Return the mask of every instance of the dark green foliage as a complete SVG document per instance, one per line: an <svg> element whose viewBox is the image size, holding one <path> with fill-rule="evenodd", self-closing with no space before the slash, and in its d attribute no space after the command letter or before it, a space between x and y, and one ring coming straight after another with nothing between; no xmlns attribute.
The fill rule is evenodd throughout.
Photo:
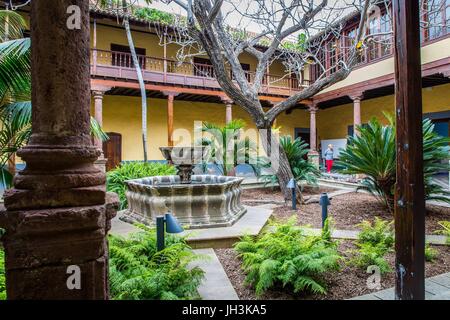
<svg viewBox="0 0 450 320"><path fill-rule="evenodd" d="M353 256L349 263L365 270L369 265L377 265L380 269L381 273L390 272L391 269L388 263L385 259L385 255L393 250L394 238L392 227L393 222L389 222L375 217L375 220L373 224L367 220L358 225L361 229L356 242L357 250L352 250Z"/></svg>
<svg viewBox="0 0 450 320"><path fill-rule="evenodd" d="M300 138L292 139L290 135L280 137L280 144L283 148L285 152L291 167L292 172L294 176L297 181L305 181L306 184L313 185L317 184L317 179L320 175L319 169L312 163L305 159L309 151L307 143ZM277 175L267 175L262 178L268 183L274 183L278 182Z"/></svg>
<svg viewBox="0 0 450 320"><path fill-rule="evenodd" d="M329 232L324 232L324 236L312 236L306 234L306 230L295 225L296 221L293 216L287 223L272 225L276 230L264 232L257 238L246 236L234 246L242 259L242 267L246 274L246 283L254 286L257 295L259 296L269 289L281 285L290 289L296 293L308 292L326 294L326 287L323 278L324 274L339 268L339 262L341 258L337 250L337 245L329 239Z"/></svg>
<svg viewBox="0 0 450 320"><path fill-rule="evenodd" d="M176 173L176 169L172 166L166 164L154 162L153 163L135 162L126 162L128 163L123 163L115 169L107 173L107 191L114 192L119 195L120 203L120 210L127 208L127 200L125 194L126 188L125 181L128 180L137 179L146 177L157 176L173 175Z"/></svg>
<svg viewBox="0 0 450 320"><path fill-rule="evenodd" d="M175 16L172 14L158 10L159 9L144 7L140 7L135 9L133 13L135 17L146 20L152 22L157 22L170 25L171 24L175 23Z"/></svg>
<svg viewBox="0 0 450 320"><path fill-rule="evenodd" d="M0 250L0 300L6 300L6 293L5 274L5 269L4 252L1 248Z"/></svg>
<svg viewBox="0 0 450 320"><path fill-rule="evenodd" d="M390 125L384 126L378 120L374 118L365 126L359 127L360 135L353 137L349 137L349 142L346 149L340 152L340 160L337 164L344 167L342 173L355 174L363 174L367 176L363 181L363 188L382 200L391 211L393 210L394 188L396 169L395 126L391 116L386 115L390 121ZM450 168L448 163L449 155L449 145L450 139L440 136L434 132L434 124L428 119L423 119L423 128L424 179L426 199L431 200L431 199L450 202L450 193L437 184L433 180L433 176L442 171L448 171Z"/></svg>
<svg viewBox="0 0 450 320"><path fill-rule="evenodd" d="M154 228L139 226L143 230L131 235L127 239L116 236L109 236L110 266L109 274L110 291L112 299L123 300L148 300L152 299L163 300L199 299L197 289L203 277L204 272L198 267L188 269L188 264L201 257L194 254L183 238L169 235L166 238L166 248L160 252L156 252L156 233Z"/></svg>

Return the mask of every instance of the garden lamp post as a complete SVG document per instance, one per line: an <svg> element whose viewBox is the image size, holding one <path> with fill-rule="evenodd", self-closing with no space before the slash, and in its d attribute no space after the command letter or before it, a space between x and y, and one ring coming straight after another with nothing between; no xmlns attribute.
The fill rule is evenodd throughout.
<svg viewBox="0 0 450 320"><path fill-rule="evenodd" d="M296 203L297 205L296 194L296 183L295 179L291 178L287 185L288 190L289 189L291 189L292 195L292 208L293 210L297 210Z"/></svg>
<svg viewBox="0 0 450 320"><path fill-rule="evenodd" d="M322 193L320 198L319 203L322 208L322 228L324 227L326 219L328 218L328 206L331 204L327 193Z"/></svg>
<svg viewBox="0 0 450 320"><path fill-rule="evenodd" d="M165 246L165 232L174 234L183 232L184 230L179 223L175 217L171 213L167 213L163 216L158 216L156 219L157 246L157 251L163 250Z"/></svg>

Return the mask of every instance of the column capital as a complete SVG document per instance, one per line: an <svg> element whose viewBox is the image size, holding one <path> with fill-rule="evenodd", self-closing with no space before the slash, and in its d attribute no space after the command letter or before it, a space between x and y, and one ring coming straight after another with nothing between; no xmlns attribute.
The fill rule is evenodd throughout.
<svg viewBox="0 0 450 320"><path fill-rule="evenodd" d="M220 96L221 101L226 105L230 105L234 104L234 101L230 98L227 96Z"/></svg>
<svg viewBox="0 0 450 320"><path fill-rule="evenodd" d="M358 93L356 93L349 95L349 98L354 101L359 100L357 101L361 101L363 99L364 95L364 93L362 92Z"/></svg>
<svg viewBox="0 0 450 320"><path fill-rule="evenodd" d="M304 104L307 106L309 112L311 113L315 113L319 110L318 105L318 103L314 101L311 100Z"/></svg>
<svg viewBox="0 0 450 320"><path fill-rule="evenodd" d="M181 92L171 91L161 91L164 96L169 97L175 97L179 95L180 93Z"/></svg>
<svg viewBox="0 0 450 320"><path fill-rule="evenodd" d="M108 86L100 85L96 84L92 84L94 85L91 85L91 91L93 95L104 95L105 93L106 92L112 89L112 87Z"/></svg>

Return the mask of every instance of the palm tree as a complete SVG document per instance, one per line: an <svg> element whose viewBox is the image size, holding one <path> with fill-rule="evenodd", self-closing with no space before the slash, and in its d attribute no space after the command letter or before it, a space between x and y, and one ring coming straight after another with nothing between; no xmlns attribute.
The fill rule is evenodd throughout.
<svg viewBox="0 0 450 320"><path fill-rule="evenodd" d="M0 10L0 121L1 125L0 132L0 180L5 188L10 186L15 170L15 154L22 146L26 144L31 134L31 49L31 42L29 38L23 38L22 30L26 27L26 23L22 17L14 11L4 10ZM99 124L91 116L91 133L96 137L102 140L106 140L107 136L102 130ZM4 169L8 163L8 170Z"/></svg>
<svg viewBox="0 0 450 320"><path fill-rule="evenodd" d="M209 155L207 159L204 159L203 166L204 172L208 163L213 163L220 171L222 175L235 175L235 168L240 164L249 164L256 176L261 175L261 168L267 167L267 161L262 157L257 156L257 148L254 142L248 137L240 139L240 132L246 125L244 121L239 119L235 119L222 127L211 123L203 123L202 132L209 134L209 137L202 138L201 145L209 148Z"/></svg>

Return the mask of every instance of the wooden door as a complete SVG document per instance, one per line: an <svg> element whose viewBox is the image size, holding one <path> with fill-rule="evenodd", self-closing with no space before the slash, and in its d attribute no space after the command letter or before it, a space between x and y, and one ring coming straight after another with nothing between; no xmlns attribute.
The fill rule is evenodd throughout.
<svg viewBox="0 0 450 320"><path fill-rule="evenodd" d="M107 158L106 170L108 171L113 169L121 163L122 159L122 138L121 134L113 132L108 132L109 139L103 143L103 147L104 157Z"/></svg>

